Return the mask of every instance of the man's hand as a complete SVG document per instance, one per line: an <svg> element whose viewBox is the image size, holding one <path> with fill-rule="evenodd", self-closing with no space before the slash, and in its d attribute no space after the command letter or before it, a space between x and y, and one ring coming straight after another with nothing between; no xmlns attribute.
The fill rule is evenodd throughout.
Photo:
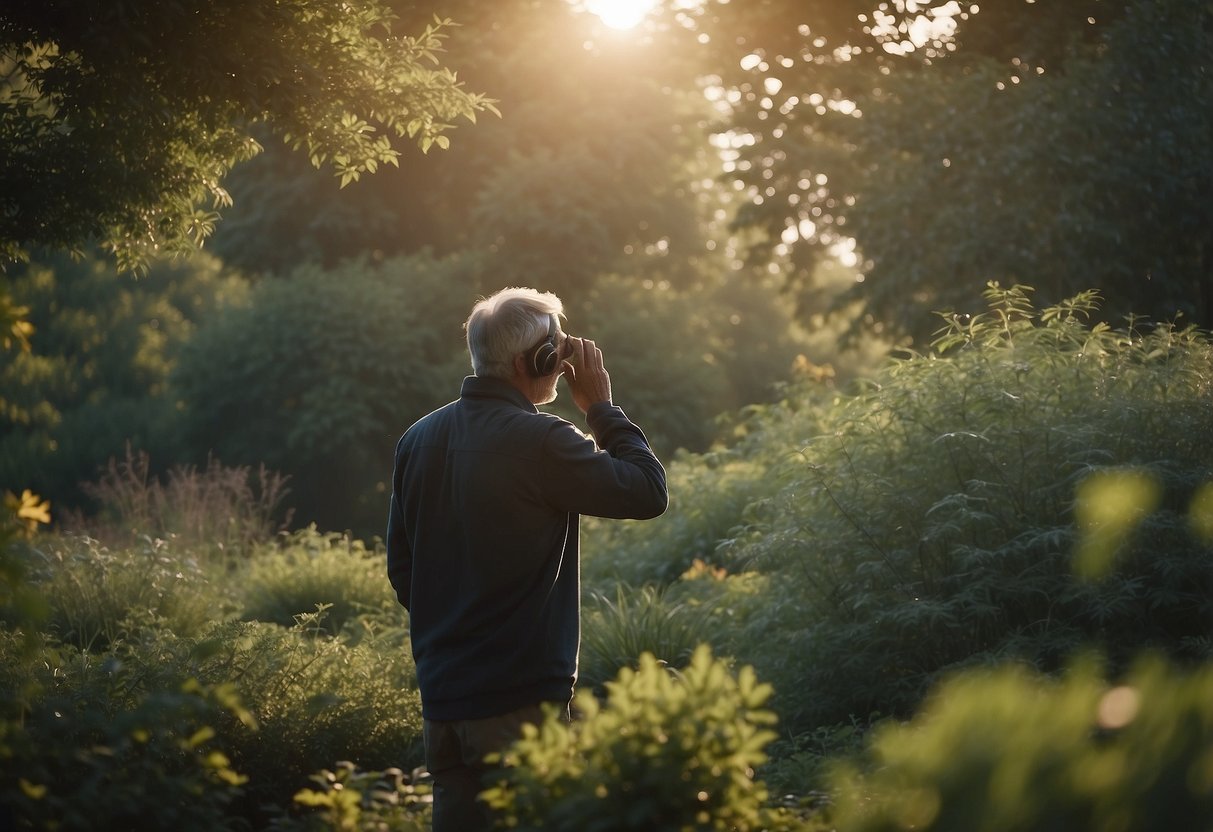
<svg viewBox="0 0 1213 832"><path fill-rule="evenodd" d="M573 352L562 364L565 379L568 383L574 402L584 415L593 404L601 402L611 403L611 391L609 375L604 367L602 353L592 340L569 336L568 340Z"/></svg>

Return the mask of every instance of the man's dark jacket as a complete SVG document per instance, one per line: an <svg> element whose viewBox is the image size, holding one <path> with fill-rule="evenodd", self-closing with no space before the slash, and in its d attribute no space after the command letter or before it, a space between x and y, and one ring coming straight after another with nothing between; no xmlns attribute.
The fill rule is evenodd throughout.
<svg viewBox="0 0 1213 832"><path fill-rule="evenodd" d="M497 378L467 377L459 399L422 418L407 430L397 445L387 535L388 576L400 602L409 610L412 645L425 718L442 721L487 718L543 701L568 702L576 679L579 638L579 515L641 519L661 515L667 504L665 473L642 432L617 407L604 402L591 406L586 419L596 443L564 419L538 411L513 385Z"/></svg>

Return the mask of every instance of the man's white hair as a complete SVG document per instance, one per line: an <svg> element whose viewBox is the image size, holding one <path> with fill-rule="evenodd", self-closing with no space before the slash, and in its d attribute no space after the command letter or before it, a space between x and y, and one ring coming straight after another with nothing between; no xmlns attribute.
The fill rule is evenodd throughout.
<svg viewBox="0 0 1213 832"><path fill-rule="evenodd" d="M487 376L508 379L515 375L514 358L540 343L546 337L554 316L558 327L563 311L562 301L555 294L522 287L510 287L477 302L465 324L467 342L473 373L477 376Z"/></svg>

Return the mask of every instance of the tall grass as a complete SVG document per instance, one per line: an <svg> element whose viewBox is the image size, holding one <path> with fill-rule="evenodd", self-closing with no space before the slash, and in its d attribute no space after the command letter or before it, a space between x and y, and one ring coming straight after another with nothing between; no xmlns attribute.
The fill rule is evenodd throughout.
<svg viewBox="0 0 1213 832"><path fill-rule="evenodd" d="M705 608L673 599L657 588L651 586L633 590L620 585L612 598L595 592L587 600L580 654L579 677L581 686L601 691L605 682L614 678L621 669L635 666L641 655L647 653L667 666L678 668L685 666L699 644L707 641L708 614Z"/></svg>
<svg viewBox="0 0 1213 832"><path fill-rule="evenodd" d="M176 466L162 479L151 474L150 458L144 451L133 452L128 444L124 460L111 459L97 481L81 485L83 491L98 504L97 515L87 519L77 515L69 518L69 524L116 545L129 544L143 538L173 539L181 548L211 550L217 553L245 553L256 543L270 538L289 524L289 512L280 518L281 504L288 492L286 478L261 466L254 470L248 466L229 467L209 458L205 467Z"/></svg>
<svg viewBox="0 0 1213 832"><path fill-rule="evenodd" d="M217 595L199 562L177 552L164 540L146 538L133 545L112 549L89 537L47 535L38 539L25 554L30 565L28 580L40 591L49 612L44 625L60 641L86 651L100 652L146 628L165 628L186 636L199 633L216 617Z"/></svg>

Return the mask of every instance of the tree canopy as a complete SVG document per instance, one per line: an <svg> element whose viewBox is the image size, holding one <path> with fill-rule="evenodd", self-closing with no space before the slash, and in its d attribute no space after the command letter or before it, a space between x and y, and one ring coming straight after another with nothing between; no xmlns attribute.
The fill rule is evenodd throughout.
<svg viewBox="0 0 1213 832"><path fill-rule="evenodd" d="M97 240L114 253L122 267L139 267L154 253L193 250L213 231L218 209L231 203L222 181L232 166L261 150L252 131L262 124L317 166L328 165L344 184L399 158L398 139L446 148L452 122L494 107L488 99L468 91L437 58L451 22L436 17L407 36L396 31L393 10L380 0L251 0L215 3L198 0L11 0L0 11L0 205L0 259L24 258L33 246L74 249Z"/></svg>
<svg viewBox="0 0 1213 832"><path fill-rule="evenodd" d="M1165 320L1180 312L1202 324L1213 321L1210 193L1213 189L1213 78L1213 13L1203 0L1036 2L1032 0L992 0L980 3L851 0L827 3L710 2L669 14L667 30L695 34L704 86L717 101L727 178L748 197L733 216L734 228L756 236L748 252L753 262L778 264L808 304L822 302L813 283L813 263L850 246L863 276L840 303L861 302L869 315L921 340L937 325L931 311L974 306L987 279L1030 283L1052 302L1092 285L1101 289L1110 318L1132 311Z"/></svg>
<svg viewBox="0 0 1213 832"><path fill-rule="evenodd" d="M634 33L613 36L568 0L501 0L489 16L475 0L430 0L398 4L404 27L418 27L438 13L461 21L442 58L467 84L501 102L503 118L486 120L464 134L448 153L425 156L411 147L400 156L398 169L386 170L337 195L323 176L275 147L233 171L229 184L236 203L225 215L212 243L218 254L246 271L286 273L304 261L331 264L369 250L389 256L429 249L442 254L473 249L487 253L486 268L503 285L512 282L542 285L567 297L586 293L597 275L616 269L635 274L645 268L643 253L659 250L666 269L702 250L700 194L690 183L710 179L718 169L699 125L706 124L707 108L691 78L686 56L668 53Z"/></svg>

